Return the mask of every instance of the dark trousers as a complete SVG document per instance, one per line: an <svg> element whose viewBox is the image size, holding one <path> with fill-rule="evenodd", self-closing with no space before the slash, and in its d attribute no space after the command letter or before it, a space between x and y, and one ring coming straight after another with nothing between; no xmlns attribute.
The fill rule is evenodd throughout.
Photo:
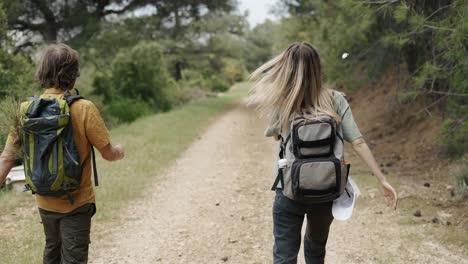
<svg viewBox="0 0 468 264"><path fill-rule="evenodd" d="M96 210L94 204L86 204L68 213L57 213L39 209L44 229L46 243L43 258L43 264L84 264L88 262L88 251L90 240L91 219Z"/></svg>
<svg viewBox="0 0 468 264"><path fill-rule="evenodd" d="M323 264L325 259L326 247L330 226L333 220L332 211L332 202L328 203L309 205L304 205L288 198L283 195L281 190L277 189L273 210L274 245L273 252L274 264L296 264L301 242L301 233L304 216L307 215L307 226L304 238L304 249L305 259L307 264Z"/></svg>

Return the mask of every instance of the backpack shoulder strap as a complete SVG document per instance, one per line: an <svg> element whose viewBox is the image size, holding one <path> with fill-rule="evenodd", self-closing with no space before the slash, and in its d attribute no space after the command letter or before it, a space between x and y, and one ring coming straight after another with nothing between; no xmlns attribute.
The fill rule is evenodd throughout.
<svg viewBox="0 0 468 264"><path fill-rule="evenodd" d="M285 157L286 146L291 137L291 133L288 133L288 134L285 140L282 135L281 137L280 135L280 141L281 139L280 145L279 158L282 159ZM283 168L278 168L277 175L273 184L271 188L272 191L275 191L277 188L279 183L281 183L282 188L284 185Z"/></svg>
<svg viewBox="0 0 468 264"><path fill-rule="evenodd" d="M95 186L99 186L98 175L96 161L96 156L94 148L95 147L91 144L92 161L93 169L94 180ZM66 103L70 106L75 102L81 99L85 99L81 95L77 94L79 95L68 95L64 96L64 99L68 102ZM77 93L79 93L78 90Z"/></svg>
<svg viewBox="0 0 468 264"><path fill-rule="evenodd" d="M85 99L82 96L78 95L66 95L65 97L64 95L64 101L65 99L70 107L74 102L75 102L81 99Z"/></svg>
<svg viewBox="0 0 468 264"><path fill-rule="evenodd" d="M285 140L281 135L280 150L280 152L279 156L281 159L285 157L286 148L287 144L291 137L291 133L287 133L289 134L287 136Z"/></svg>
<svg viewBox="0 0 468 264"><path fill-rule="evenodd" d="M93 166L93 170L94 180L95 186L99 186L98 175L96 161L96 156L95 152L94 147L95 146L91 145L92 159Z"/></svg>
<svg viewBox="0 0 468 264"><path fill-rule="evenodd" d="M271 188L272 191L274 191L278 188L278 184L281 183L281 187L284 188L284 182L283 169L281 168L279 168L277 174L277 175L273 184Z"/></svg>

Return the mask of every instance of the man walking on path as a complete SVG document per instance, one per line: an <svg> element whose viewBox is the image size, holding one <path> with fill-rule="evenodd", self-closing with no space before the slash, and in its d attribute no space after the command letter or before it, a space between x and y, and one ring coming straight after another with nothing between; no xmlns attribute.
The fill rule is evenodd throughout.
<svg viewBox="0 0 468 264"><path fill-rule="evenodd" d="M81 167L81 181L78 188L68 195L55 196L35 195L44 229L46 243L43 258L43 264L74 263L87 263L90 238L91 219L95 212L95 197L91 179L92 173L92 146L98 149L104 159L111 161L119 160L124 158L124 148L120 145L111 145L108 131L95 105L88 100L80 99L70 105L70 116L73 134L73 141L80 158L79 163ZM47 47L39 63L36 75L37 80L45 90L40 98L51 99L63 99L72 90L79 75L79 53L66 45L60 44ZM5 148L0 157L0 187L5 181L6 177L13 166L21 145L20 136L16 129L12 129L8 137Z"/></svg>

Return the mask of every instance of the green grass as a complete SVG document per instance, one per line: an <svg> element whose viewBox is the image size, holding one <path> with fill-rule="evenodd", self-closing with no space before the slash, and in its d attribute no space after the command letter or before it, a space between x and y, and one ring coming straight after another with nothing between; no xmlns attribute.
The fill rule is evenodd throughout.
<svg viewBox="0 0 468 264"><path fill-rule="evenodd" d="M126 158L122 161L110 163L98 158L98 166L100 181L100 185L96 190L98 212L94 219L94 223L99 227L119 220L118 210L126 204L136 200L146 193L151 184L159 174L189 146L217 116L228 108L243 96L247 94L249 84L237 84L229 92L218 97L200 100L170 112L146 117L140 119L131 124L119 126L112 130L111 134L113 143L122 143L126 150ZM0 263L41 263L43 244L43 233L34 200L30 194L11 191L0 191L0 253Z"/></svg>
<svg viewBox="0 0 468 264"><path fill-rule="evenodd" d="M464 199L468 198L468 154L467 157L463 158L452 164L450 174L454 179L456 187L456 192L460 199Z"/></svg>

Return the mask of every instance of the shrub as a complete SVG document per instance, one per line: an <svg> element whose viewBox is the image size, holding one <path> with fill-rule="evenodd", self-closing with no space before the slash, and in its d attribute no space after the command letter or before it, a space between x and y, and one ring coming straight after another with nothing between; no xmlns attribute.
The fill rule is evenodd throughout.
<svg viewBox="0 0 468 264"><path fill-rule="evenodd" d="M198 71L186 69L182 71L182 79L178 82L180 86L185 88L186 87L197 88L203 90L207 90L205 83L205 79L202 73Z"/></svg>
<svg viewBox="0 0 468 264"><path fill-rule="evenodd" d="M456 189L458 194L465 199L468 198L468 168L467 157L460 159L458 162L454 163L451 167L451 175L453 176L456 183Z"/></svg>
<svg viewBox="0 0 468 264"><path fill-rule="evenodd" d="M24 99L33 95L39 91L38 86L34 81L33 75L33 67L31 63L24 57L20 55L14 56L0 49L0 99L4 98L7 96L13 96L19 99Z"/></svg>
<svg viewBox="0 0 468 264"><path fill-rule="evenodd" d="M39 94L38 85L34 82L33 75L33 67L30 61L23 56L19 55L14 56L0 47L0 150L2 150L8 134L11 129L15 129L18 125L18 119L17 115L18 111L19 103L26 100L28 97ZM0 0L0 42L5 40L5 28L2 20L6 19L3 12L1 2Z"/></svg>
<svg viewBox="0 0 468 264"><path fill-rule="evenodd" d="M225 65L222 70L222 74L223 76L231 85L237 82L244 80L245 73L246 71L245 67L242 63L242 62L235 60L225 60Z"/></svg>
<svg viewBox="0 0 468 264"><path fill-rule="evenodd" d="M94 91L93 89L93 94L96 95L102 96L104 101L106 102L110 102L112 101L114 97L118 97L120 96L116 93L115 88L113 84L112 76L110 74L103 72L99 72L95 77L93 83Z"/></svg>
<svg viewBox="0 0 468 264"><path fill-rule="evenodd" d="M183 79L179 83L181 87L198 90L203 90L207 92L224 92L228 90L230 86L224 79L214 73L209 73L203 74L197 71L191 70L184 70L182 76L183 74Z"/></svg>
<svg viewBox="0 0 468 264"><path fill-rule="evenodd" d="M118 94L130 98L141 100L150 103L155 110L168 110L168 105L167 90L171 83L170 78L165 66L162 51L159 45L153 42L142 42L133 48L128 52L120 52L113 64L113 83Z"/></svg>
<svg viewBox="0 0 468 264"><path fill-rule="evenodd" d="M205 84L208 88L210 91L217 92L226 92L230 87L228 83L219 77L215 76L213 76L205 80Z"/></svg>
<svg viewBox="0 0 468 264"><path fill-rule="evenodd" d="M126 98L122 97L113 101L108 105L106 106L104 111L112 116L116 118L121 122L132 122L141 117L149 114L152 112L150 106L146 103L142 101Z"/></svg>
<svg viewBox="0 0 468 264"><path fill-rule="evenodd" d="M125 114L121 108L125 109L129 107L141 110L146 109L148 105L154 112L170 110L172 105L171 91L169 90L173 85L173 81L170 77L167 71L161 47L156 42L141 42L131 49L122 49L115 58L112 64L109 72L103 72L94 80L95 93L104 96L104 100L112 104L108 109L110 114L124 121L131 120L136 116L136 112ZM123 103L131 103L136 105L127 106Z"/></svg>
<svg viewBox="0 0 468 264"><path fill-rule="evenodd" d="M465 119L461 118L462 119L449 119L445 122L444 127L444 140L448 148L450 156L455 157L461 157L465 153L468 148L468 124Z"/></svg>

